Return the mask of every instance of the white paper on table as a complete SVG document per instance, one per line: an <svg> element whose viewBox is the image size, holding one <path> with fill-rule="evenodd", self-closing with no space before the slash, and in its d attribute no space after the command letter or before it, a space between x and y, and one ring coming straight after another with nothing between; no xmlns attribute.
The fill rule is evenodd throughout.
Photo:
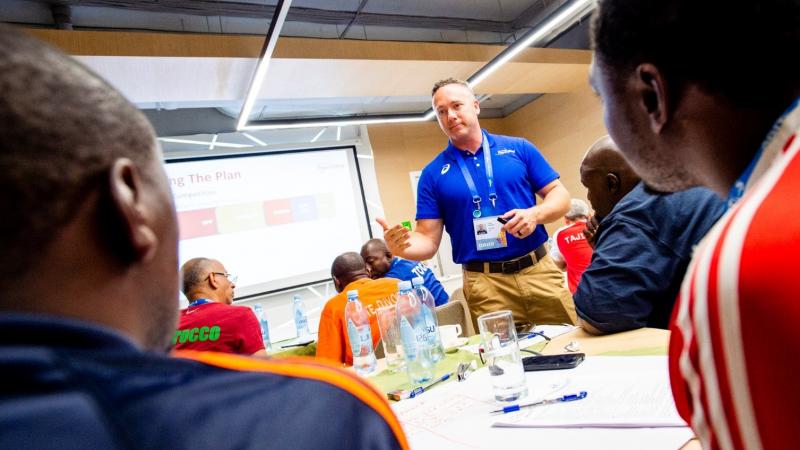
<svg viewBox="0 0 800 450"><path fill-rule="evenodd" d="M532 330L542 333L549 338L554 338L573 330L576 326L564 324L566 325L538 325ZM519 348L523 349L544 341L546 340L539 335L535 335L528 338L518 340ZM459 347L463 350L471 351L470 352L478 355L479 351L480 343L476 344Z"/></svg>
<svg viewBox="0 0 800 450"><path fill-rule="evenodd" d="M584 450L590 446L594 450L612 449L617 450L638 450L645 447L651 450L678 449L694 435L688 427L672 428L538 428L534 427L512 428L493 426L500 416L493 416L488 413L498 407L491 396L490 378L487 369L483 368L473 373L465 382L451 382L434 388L416 398L402 401L391 405L403 426L412 450L437 449L465 449L530 448L569 450ZM595 380L608 378L619 380L636 373L641 377L653 377L656 383L667 383L665 357L589 357L588 357L586 361L575 369L526 373L530 394L524 402L531 402L541 397L548 398L571 393L575 387L586 379ZM593 394L601 397L597 390L603 388L594 388L584 400L573 402L573 406L586 401ZM565 404L528 408L544 410ZM609 389L619 389L616 382L612 381ZM505 420L518 412L501 417Z"/></svg>
<svg viewBox="0 0 800 450"><path fill-rule="evenodd" d="M543 398L550 398L587 391L587 397L581 400L524 408L517 412L496 416L494 426L508 427L623 428L656 427L685 427L686 423L677 412L670 389L666 356L618 357L597 357L589 357L575 369L567 371L568 379L562 390L554 394L531 396L519 404L532 403ZM555 371L528 373L529 385L544 384L562 375Z"/></svg>

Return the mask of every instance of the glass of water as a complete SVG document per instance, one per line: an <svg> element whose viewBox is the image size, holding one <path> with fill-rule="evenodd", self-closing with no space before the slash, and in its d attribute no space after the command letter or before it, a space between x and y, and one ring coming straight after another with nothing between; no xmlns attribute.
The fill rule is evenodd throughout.
<svg viewBox="0 0 800 450"><path fill-rule="evenodd" d="M392 305L380 308L376 312L378 324L381 336L381 341L383 346L387 368L391 372L398 372L404 365L404 358L397 317L396 307Z"/></svg>
<svg viewBox="0 0 800 450"><path fill-rule="evenodd" d="M522 360L517 341L517 336L512 313L508 310L502 310L480 316L477 320L481 337L486 365L490 373L493 394L496 401L503 402L515 401L526 396L528 392Z"/></svg>

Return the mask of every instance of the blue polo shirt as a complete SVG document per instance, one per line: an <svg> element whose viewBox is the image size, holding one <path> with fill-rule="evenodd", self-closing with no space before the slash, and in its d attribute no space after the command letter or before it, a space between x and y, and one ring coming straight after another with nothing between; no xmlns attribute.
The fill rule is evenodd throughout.
<svg viewBox="0 0 800 450"><path fill-rule="evenodd" d="M469 188L457 162L458 157L463 160L473 179L481 201L482 217L501 215L515 208L529 208L536 205L536 192L560 177L535 147L526 139L490 134L484 130L491 153L497 199L495 208L489 200L489 192L482 146L475 155L455 147L452 143L423 169L418 188L416 219L442 219L446 230L451 237L454 262L461 264L473 261L502 261L520 257L534 250L549 238L543 225L538 225L532 234L522 239L508 235L508 246L504 248L478 251L473 232L473 203Z"/></svg>
<svg viewBox="0 0 800 450"><path fill-rule="evenodd" d="M394 257L389 270L383 277L395 278L403 281L412 279L420 275L424 280L424 285L433 295L436 307L448 303L449 297L445 290L430 268L421 262L411 261L403 259L398 257Z"/></svg>
<svg viewBox="0 0 800 450"><path fill-rule="evenodd" d="M673 307L695 246L723 214L726 204L710 190L703 188L694 188L670 194L658 194L648 190L640 183L621 199L601 222L596 235L596 244L589 267L583 274L573 297L578 316L602 332L613 333L644 327L668 328Z"/></svg>

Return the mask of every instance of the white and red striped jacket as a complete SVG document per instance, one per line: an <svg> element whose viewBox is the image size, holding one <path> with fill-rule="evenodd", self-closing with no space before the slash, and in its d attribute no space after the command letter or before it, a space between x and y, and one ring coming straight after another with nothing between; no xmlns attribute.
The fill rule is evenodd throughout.
<svg viewBox="0 0 800 450"><path fill-rule="evenodd" d="M691 426L705 449L731 449L766 450L800 448L800 441L794 428L800 425L800 269L800 212L794 210L800 203L800 108L796 101L793 109L780 119L769 135L741 200L724 215L699 245L685 278L673 318L670 348L670 370L674 397L679 411Z"/></svg>

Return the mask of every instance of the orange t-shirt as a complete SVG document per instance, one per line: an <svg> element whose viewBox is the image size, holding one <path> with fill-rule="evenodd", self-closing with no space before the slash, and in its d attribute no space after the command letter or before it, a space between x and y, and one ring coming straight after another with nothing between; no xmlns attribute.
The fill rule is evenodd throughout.
<svg viewBox="0 0 800 450"><path fill-rule="evenodd" d="M379 308L395 304L399 280L391 278L383 278L375 280L364 278L355 281L349 284L338 294L330 299L325 305L320 318L316 357L350 365L354 363L346 327L344 315L347 302L347 290L358 290L359 300L367 311L369 316L372 336L373 349L380 339L380 332L378 326L376 313Z"/></svg>

